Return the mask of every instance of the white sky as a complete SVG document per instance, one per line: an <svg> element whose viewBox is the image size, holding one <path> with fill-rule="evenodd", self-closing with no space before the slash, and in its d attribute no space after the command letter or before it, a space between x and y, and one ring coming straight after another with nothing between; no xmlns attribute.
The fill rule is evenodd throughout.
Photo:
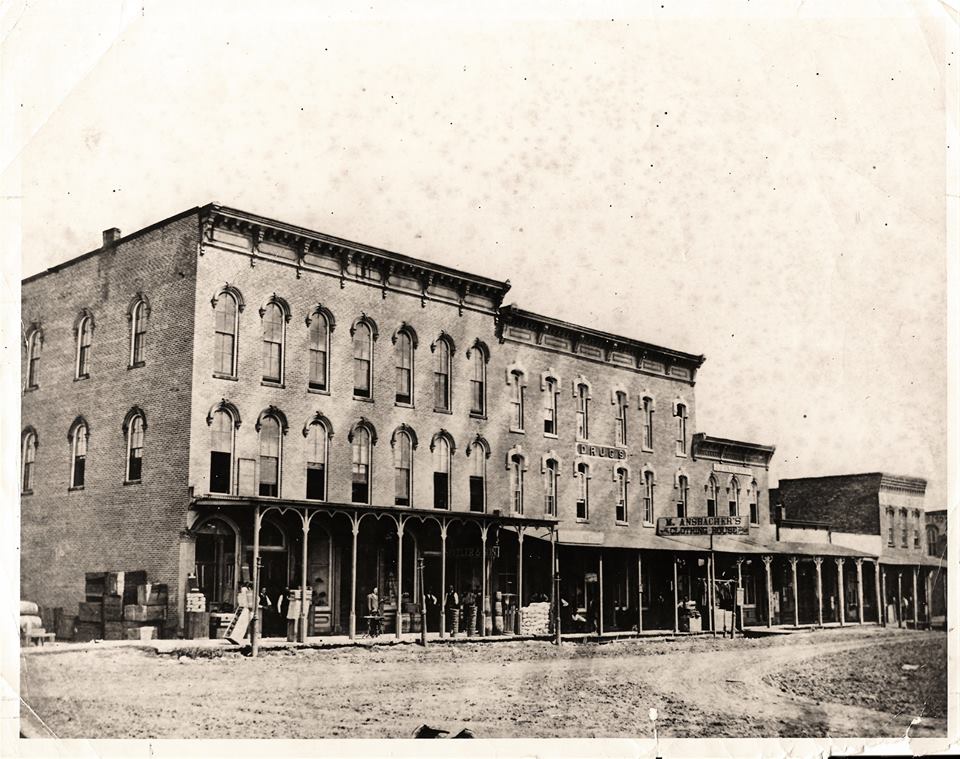
<svg viewBox="0 0 960 759"><path fill-rule="evenodd" d="M707 18L675 3L589 5L596 17L577 17L572 5L487 6L484 17L425 11L412 3L311 17L306 5L198 4L91 2L76 4L9 2L3 16L3 114L2 139L4 217L22 224L22 238L7 231L6 250L21 249L23 277L98 246L101 230L116 225L127 233L193 205L214 201L514 283L508 298L524 308L706 356L697 386L698 429L711 434L777 445L771 482L781 477L881 470L928 478L928 508L946 506L946 134L955 132L957 50L934 3L842 3L846 17L825 18L834 4L797 4L712 2Z"/></svg>

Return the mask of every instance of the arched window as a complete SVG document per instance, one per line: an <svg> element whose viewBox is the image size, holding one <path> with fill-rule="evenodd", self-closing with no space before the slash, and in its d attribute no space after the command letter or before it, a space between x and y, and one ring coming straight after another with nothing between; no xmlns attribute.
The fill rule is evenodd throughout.
<svg viewBox="0 0 960 759"><path fill-rule="evenodd" d="M732 477L728 490L729 496L729 516L739 516L740 490L740 485L737 477Z"/></svg>
<svg viewBox="0 0 960 759"><path fill-rule="evenodd" d="M83 488L85 484L85 468L89 431L85 422L81 420L74 424L71 435L72 462L70 488Z"/></svg>
<svg viewBox="0 0 960 759"><path fill-rule="evenodd" d="M653 524L654 520L654 491L655 487L654 478L654 472L647 470L643 472L644 490L644 515L643 520L645 524Z"/></svg>
<svg viewBox="0 0 960 759"><path fill-rule="evenodd" d="M749 514L750 524L755 525L759 525L759 511L758 507L759 501L759 487L757 482L755 479L751 481L750 492Z"/></svg>
<svg viewBox="0 0 960 759"><path fill-rule="evenodd" d="M324 423L318 419L308 425L306 432L306 499L311 500L326 500L327 496L326 492L327 488L326 478L328 451L328 439L329 433Z"/></svg>
<svg viewBox="0 0 960 759"><path fill-rule="evenodd" d="M627 446L627 394L621 391L617 391L615 396L616 414L615 443L618 446Z"/></svg>
<svg viewBox="0 0 960 759"><path fill-rule="evenodd" d="M713 517L717 516L717 505L719 490L719 484L715 476L711 474L709 478L706 490L707 492L707 517Z"/></svg>
<svg viewBox="0 0 960 759"><path fill-rule="evenodd" d="M486 460L489 455L489 451L483 441L478 439L474 441L469 451L472 460L469 484L470 490L470 510L474 512L485 512L485 488Z"/></svg>
<svg viewBox="0 0 960 759"><path fill-rule="evenodd" d="M408 405L413 404L414 380L414 350L413 339L407 329L401 328L396 335L395 351L396 363L396 403Z"/></svg>
<svg viewBox="0 0 960 759"><path fill-rule="evenodd" d="M145 362L146 315L146 304L143 299L138 299L130 312L131 334L130 359L130 367L142 366Z"/></svg>
<svg viewBox="0 0 960 759"><path fill-rule="evenodd" d="M557 379L551 376L546 378L544 384L544 435L556 436L558 433L558 425L557 421L558 413L559 384Z"/></svg>
<svg viewBox="0 0 960 759"><path fill-rule="evenodd" d="M891 547L895 546L895 510L891 507L887 507L886 511L888 532L887 539L887 545Z"/></svg>
<svg viewBox="0 0 960 759"><path fill-rule="evenodd" d="M677 516L683 518L687 516L688 497L689 489L687 475L679 475L677 482Z"/></svg>
<svg viewBox="0 0 960 759"><path fill-rule="evenodd" d="M653 422L654 404L652 398L646 396L642 398L643 430L643 434L642 447L646 450L653 450Z"/></svg>
<svg viewBox="0 0 960 759"><path fill-rule="evenodd" d="M27 341L27 364L26 371L28 388L37 388L39 384L39 375L40 357L42 345L42 333L40 329L35 326L29 334Z"/></svg>
<svg viewBox="0 0 960 759"><path fill-rule="evenodd" d="M143 442L145 423L143 417L139 412L130 417L127 430L126 482L138 482L142 479L143 456Z"/></svg>
<svg viewBox="0 0 960 759"><path fill-rule="evenodd" d="M587 440L589 437L589 387L585 384L577 384L577 426L576 433L579 440Z"/></svg>
<svg viewBox="0 0 960 759"><path fill-rule="evenodd" d="M329 390L329 363L330 323L326 315L319 308L314 314L309 324L309 376L308 385L309 389L325 392Z"/></svg>
<svg viewBox="0 0 960 759"><path fill-rule="evenodd" d="M395 506L412 506L412 443L409 433L405 430L399 430L396 434L394 441L395 494Z"/></svg>
<svg viewBox="0 0 960 759"><path fill-rule="evenodd" d="M371 443L370 434L366 426L360 425L353 430L352 437L352 485L351 498L353 503L366 504L370 503L370 463Z"/></svg>
<svg viewBox="0 0 960 759"><path fill-rule="evenodd" d="M283 308L277 302L268 302L261 311L262 317L262 359L263 373L262 378L264 382L281 383L283 379L285 316Z"/></svg>
<svg viewBox="0 0 960 759"><path fill-rule="evenodd" d="M34 485L34 474L35 460L37 445L37 435L32 429L28 429L23 436L21 459L21 493L26 494L32 492Z"/></svg>
<svg viewBox="0 0 960 759"><path fill-rule="evenodd" d="M559 469L559 462L554 458L550 458L545 462L544 475L544 513L549 516L557 516L557 489Z"/></svg>
<svg viewBox="0 0 960 759"><path fill-rule="evenodd" d="M364 320L355 323L353 335L354 389L353 396L361 398L372 398L372 354L373 338L371 328Z"/></svg>
<svg viewBox="0 0 960 759"><path fill-rule="evenodd" d="M627 470L622 467L618 467L615 472L615 478L617 490L616 515L615 515L617 523L628 524L628 477Z"/></svg>
<svg viewBox="0 0 960 759"><path fill-rule="evenodd" d="M674 415L676 419L676 454L682 456L686 456L686 429L687 409L685 404L678 402L675 406Z"/></svg>
<svg viewBox="0 0 960 759"><path fill-rule="evenodd" d="M589 520L589 481L590 477L588 464L581 462L576 465L575 473L577 490L576 513L577 520Z"/></svg>
<svg viewBox="0 0 960 759"><path fill-rule="evenodd" d="M232 465L235 421L230 412L224 409L220 409L213 412L210 418L211 435L210 460L210 482L209 487L211 493L232 493Z"/></svg>
<svg viewBox="0 0 960 759"><path fill-rule="evenodd" d="M435 397L435 410L449 411L451 407L451 386L450 382L451 364L451 347L449 341L444 337L440 337L433 345L435 356L434 381Z"/></svg>
<svg viewBox="0 0 960 759"><path fill-rule="evenodd" d="M481 345L475 345L471 351L470 358L472 364L471 393L471 414L475 416L484 416L486 412L486 365L488 358L486 351Z"/></svg>
<svg viewBox="0 0 960 759"><path fill-rule="evenodd" d="M901 530L901 548L908 548L908 513L906 508L900 510Z"/></svg>
<svg viewBox="0 0 960 759"><path fill-rule="evenodd" d="M913 537L914 535L913 544L913 549L921 549L920 526L920 510L914 510L913 515L914 526Z"/></svg>
<svg viewBox="0 0 960 759"><path fill-rule="evenodd" d="M89 377L89 362L92 339L93 321L91 316L87 315L81 318L77 327L76 379L80 379Z"/></svg>
<svg viewBox="0 0 960 759"><path fill-rule="evenodd" d="M281 426L279 421L273 414L267 414L260 419L259 442L259 495L266 497L278 497L280 493L281 451Z"/></svg>
<svg viewBox="0 0 960 759"><path fill-rule="evenodd" d="M512 370L510 374L512 414L511 431L524 431L524 377L522 372L518 370Z"/></svg>
<svg viewBox="0 0 960 759"><path fill-rule="evenodd" d="M450 508L450 481L451 455L449 443L445 435L441 434L435 437L432 445L433 451L433 463L434 467L433 480L434 497L433 502L434 508L446 510Z"/></svg>
<svg viewBox="0 0 960 759"><path fill-rule="evenodd" d="M214 372L219 375L232 377L236 375L236 340L238 328L238 304L234 295L228 291L222 291L216 299L215 313Z"/></svg>
<svg viewBox="0 0 960 759"><path fill-rule="evenodd" d="M524 470L525 466L524 457L520 454L513 454L510 458L510 472L512 499L513 510L515 514L523 515L524 493Z"/></svg>

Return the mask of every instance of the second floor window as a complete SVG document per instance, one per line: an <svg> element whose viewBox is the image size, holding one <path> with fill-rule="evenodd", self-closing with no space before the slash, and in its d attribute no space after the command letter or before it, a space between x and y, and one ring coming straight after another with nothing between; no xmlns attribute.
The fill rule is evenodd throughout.
<svg viewBox="0 0 960 759"><path fill-rule="evenodd" d="M434 462L434 473L433 477L434 491L434 508L446 510L450 508L450 445L444 436L440 435L435 439L433 452Z"/></svg>
<svg viewBox="0 0 960 759"><path fill-rule="evenodd" d="M524 461L522 456L518 454L511 455L511 485L513 512L516 514L523 514L524 490Z"/></svg>
<svg viewBox="0 0 960 759"><path fill-rule="evenodd" d="M232 493L232 469L234 421L228 412L223 410L218 410L212 414L211 427L210 480L209 487L211 493Z"/></svg>
<svg viewBox="0 0 960 759"><path fill-rule="evenodd" d="M352 480L351 499L353 503L368 504L370 496L370 435L366 427L360 426L354 430L352 444Z"/></svg>
<svg viewBox="0 0 960 759"><path fill-rule="evenodd" d="M470 494L470 512L485 512L485 479L487 450L482 441L474 441L471 449L472 469L469 482Z"/></svg>
<svg viewBox="0 0 960 759"><path fill-rule="evenodd" d="M370 327L364 321L360 321L354 326L353 343L354 385L354 396L360 398L372 398L372 333Z"/></svg>
<svg viewBox="0 0 960 759"><path fill-rule="evenodd" d="M618 446L627 446L627 395L622 392L617 392L615 398L616 411L615 428L615 444Z"/></svg>
<svg viewBox="0 0 960 759"><path fill-rule="evenodd" d="M23 439L22 454L22 467L21 488L22 492L27 493L32 491L34 484L34 470L37 445L37 435L32 430L27 432Z"/></svg>
<svg viewBox="0 0 960 759"><path fill-rule="evenodd" d="M434 344L435 361L434 374L434 388L435 392L434 403L436 410L449 411L451 407L450 389L451 351L449 342L441 337Z"/></svg>
<svg viewBox="0 0 960 759"><path fill-rule="evenodd" d="M578 463L576 470L576 486L577 490L576 513L576 518L580 520L589 520L589 468L587 464L583 463Z"/></svg>
<svg viewBox="0 0 960 759"><path fill-rule="evenodd" d="M82 488L85 484L85 467L87 450L88 434L88 429L84 423L79 423L74 428L71 442L72 448L72 455L71 478L70 486L73 488Z"/></svg>
<svg viewBox="0 0 960 759"><path fill-rule="evenodd" d="M653 524L654 518L654 474L650 471L646 471L643 476L644 484L644 515L643 520L645 524Z"/></svg>
<svg viewBox="0 0 960 759"><path fill-rule="evenodd" d="M758 484L756 480L752 480L750 489L751 493L751 500L749 504L749 518L752 525L759 525L759 511L758 506L760 493Z"/></svg>
<svg viewBox="0 0 960 759"><path fill-rule="evenodd" d="M217 299L215 311L214 370L217 374L233 377L236 373L236 345L238 306L232 293L222 292Z"/></svg>
<svg viewBox="0 0 960 759"><path fill-rule="evenodd" d="M628 486L626 469L618 468L616 472L617 499L615 516L617 522L626 524L628 521L628 495L627 490Z"/></svg>
<svg viewBox="0 0 960 759"><path fill-rule="evenodd" d="M740 487L737 478L732 478L729 489L729 516L739 516Z"/></svg>
<svg viewBox="0 0 960 759"><path fill-rule="evenodd" d="M405 329L401 329L396 336L395 354L396 362L396 388L395 399L396 403L408 405L413 403L413 341L411 336Z"/></svg>
<svg viewBox="0 0 960 759"><path fill-rule="evenodd" d="M284 330L284 315L280 306L275 303L268 303L264 310L262 320L262 349L263 381L278 383L282 381Z"/></svg>
<svg viewBox="0 0 960 759"><path fill-rule="evenodd" d="M719 489L719 485L715 477L711 475L708 481L707 490L707 501L706 499L707 513L708 518L717 516L717 504Z"/></svg>
<svg viewBox="0 0 960 759"><path fill-rule="evenodd" d="M913 514L914 521L913 540L913 549L920 549L920 512L916 509Z"/></svg>
<svg viewBox="0 0 960 759"><path fill-rule="evenodd" d="M887 539L887 545L892 548L895 544L895 513L893 509L889 508L886 511L888 532Z"/></svg>
<svg viewBox="0 0 960 759"><path fill-rule="evenodd" d="M406 431L401 430L397 433L394 444L395 490L395 506L410 506L412 502L412 446L410 437Z"/></svg>
<svg viewBox="0 0 960 759"><path fill-rule="evenodd" d="M326 500L327 443L328 439L327 429L321 421L313 421L307 429L306 448L306 498L310 500Z"/></svg>
<svg viewBox="0 0 960 759"><path fill-rule="evenodd" d="M932 525L928 525L926 529L927 545L927 554L930 556L937 556L938 554L937 546L938 540L938 531L936 527Z"/></svg>
<svg viewBox="0 0 960 759"><path fill-rule="evenodd" d="M557 482L559 467L557 460L553 458L546 460L544 474L544 513L549 516L557 516Z"/></svg>
<svg viewBox="0 0 960 759"><path fill-rule="evenodd" d="M93 322L90 316L84 316L80 321L78 326L77 343L76 378L80 379L88 377L90 368L89 363L92 338Z"/></svg>
<svg viewBox="0 0 960 759"><path fill-rule="evenodd" d="M280 493L280 456L281 440L280 423L273 415L267 415L262 418L259 439L260 446L259 455L259 495L266 497L278 497Z"/></svg>
<svg viewBox="0 0 960 759"><path fill-rule="evenodd" d="M558 428L557 419L559 390L558 381L552 377L548 377L545 382L544 393L544 435L558 435Z"/></svg>
<svg viewBox="0 0 960 759"><path fill-rule="evenodd" d="M578 439L585 440L589 438L589 399L588 395L589 391L588 387L584 383L577 385L577 428L576 433Z"/></svg>
<svg viewBox="0 0 960 759"><path fill-rule="evenodd" d="M143 451L144 421L142 416L138 413L131 418L128 429L127 452L127 461L126 482L132 482L140 481L142 477Z"/></svg>
<svg viewBox="0 0 960 759"><path fill-rule="evenodd" d="M688 493L689 493L688 478L682 474L678 479L677 494L677 516L683 518L687 516Z"/></svg>
<svg viewBox="0 0 960 759"><path fill-rule="evenodd" d="M908 548L908 515L906 509L902 509L900 512L901 526L901 548Z"/></svg>

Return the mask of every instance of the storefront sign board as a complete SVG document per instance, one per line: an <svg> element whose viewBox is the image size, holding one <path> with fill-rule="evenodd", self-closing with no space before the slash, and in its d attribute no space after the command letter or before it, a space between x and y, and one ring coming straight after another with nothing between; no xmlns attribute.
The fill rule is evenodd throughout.
<svg viewBox="0 0 960 759"><path fill-rule="evenodd" d="M721 535L749 535L748 519L744 516L717 516L715 517L660 517L657 522L657 534L664 536L698 536Z"/></svg>

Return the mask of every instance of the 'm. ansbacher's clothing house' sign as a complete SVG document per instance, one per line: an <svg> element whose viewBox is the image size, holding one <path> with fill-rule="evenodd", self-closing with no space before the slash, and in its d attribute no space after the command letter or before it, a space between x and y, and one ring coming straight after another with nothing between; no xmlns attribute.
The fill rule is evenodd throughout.
<svg viewBox="0 0 960 759"><path fill-rule="evenodd" d="M657 534L665 536L692 535L749 535L749 527L745 516L716 516L714 517L662 517L657 520Z"/></svg>

